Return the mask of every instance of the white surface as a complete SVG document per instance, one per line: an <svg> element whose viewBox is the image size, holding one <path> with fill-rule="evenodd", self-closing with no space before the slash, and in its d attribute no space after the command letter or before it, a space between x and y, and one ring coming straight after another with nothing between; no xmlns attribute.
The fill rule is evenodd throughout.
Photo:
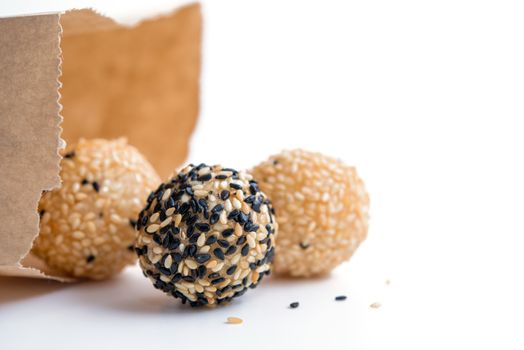
<svg viewBox="0 0 524 350"><path fill-rule="evenodd" d="M222 163L236 167L248 167L283 147L303 147L337 156L357 166L368 187L372 200L370 236L351 261L337 270L331 278L318 281L269 281L226 308L208 311L186 310L153 289L135 268L111 282L61 286L48 282L0 280L0 336L2 349L108 348L197 347L207 344L229 349L281 347L284 343L297 348L367 349L378 348L430 349L457 348L523 349L524 282L522 278L524 231L523 97L524 93L524 8L520 1L435 1L295 2L208 1L204 7L206 21L202 113L189 160ZM92 4L105 5L104 12L129 22L146 7L160 9L167 1L121 7L101 1L69 1L67 6ZM19 4L0 3L0 15L65 7L66 2L29 1ZM244 325L234 326L222 323L228 315L244 318ZM349 300L339 304L332 300L336 294L348 294ZM302 303L296 311L285 308L292 300ZM381 309L369 309L370 302L381 301Z"/></svg>

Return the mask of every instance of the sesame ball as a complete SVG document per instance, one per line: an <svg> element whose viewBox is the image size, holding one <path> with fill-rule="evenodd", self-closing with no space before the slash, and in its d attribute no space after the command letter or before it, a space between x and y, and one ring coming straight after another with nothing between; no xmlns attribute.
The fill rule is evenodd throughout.
<svg viewBox="0 0 524 350"><path fill-rule="evenodd" d="M150 195L146 206L139 215L137 227L139 231L136 243L136 251L145 276L149 278L155 287L191 306L216 305L229 302L233 298L243 295L247 289L256 287L265 275L269 274L274 252L273 242L277 229L270 201L260 190L250 174L219 166L209 166L202 164L197 166L191 165L184 168Z"/></svg>
<svg viewBox="0 0 524 350"><path fill-rule="evenodd" d="M160 180L154 169L135 148L127 144L125 139L109 140L98 139L90 140L81 139L77 144L67 148L61 162L61 187L51 191L44 192L39 203L40 221L40 232L34 243L32 252L45 261L47 265L67 275L79 278L104 279L116 274L126 266L136 261L133 246L136 235L135 221L144 201L152 189L157 186Z"/></svg>
<svg viewBox="0 0 524 350"><path fill-rule="evenodd" d="M357 175L355 168L347 166L338 160L321 154L297 149L276 154L254 168L252 172L260 187L272 200L280 227L274 266L275 272L284 275L303 277L326 274L344 261L349 259L359 245L366 237L368 229L368 216L369 198L362 181Z"/></svg>

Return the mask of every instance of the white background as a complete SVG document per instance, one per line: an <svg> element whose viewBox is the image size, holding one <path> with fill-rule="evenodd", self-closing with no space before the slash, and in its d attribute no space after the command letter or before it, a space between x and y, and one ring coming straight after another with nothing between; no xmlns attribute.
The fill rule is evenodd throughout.
<svg viewBox="0 0 524 350"><path fill-rule="evenodd" d="M524 253L524 128L524 7L521 1L368 1L327 1L205 1L204 6L205 27L201 117L192 144L190 160L247 168L282 148L302 147L336 156L357 167L370 192L372 217L369 238L351 260L325 279L292 281L273 278L229 307L212 310L188 310L152 288L135 267L113 281L65 286L47 281L0 279L0 349L10 349L203 348L235 349L304 348L361 349L524 348ZM169 9L175 1L119 2L97 1L42 1L0 2L0 16L90 6L127 23ZM243 326L223 324L228 315L244 318ZM337 294L348 294L348 301L337 303L332 300ZM302 303L296 310L286 308L293 300ZM383 303L379 310L368 307L373 302Z"/></svg>

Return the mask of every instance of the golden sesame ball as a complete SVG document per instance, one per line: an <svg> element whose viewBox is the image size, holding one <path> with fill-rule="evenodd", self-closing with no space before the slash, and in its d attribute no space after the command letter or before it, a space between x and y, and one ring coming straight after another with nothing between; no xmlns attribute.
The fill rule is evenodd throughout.
<svg viewBox="0 0 524 350"><path fill-rule="evenodd" d="M39 205L40 217L40 232L34 243L33 252L51 267L68 275L80 278L103 279L120 272L126 265L136 262L133 246L136 234L135 227L137 216L150 191L160 183L160 179L153 168L135 148L127 144L126 139L110 140L97 139L93 140L81 139L77 144L67 148L62 160L60 175L63 183L60 188L43 193Z"/></svg>
<svg viewBox="0 0 524 350"><path fill-rule="evenodd" d="M265 275L269 274L274 252L273 242L277 227L270 202L260 190L250 174L219 166L200 165L188 165L149 196L146 206L139 216L137 227L139 231L136 246L140 266L156 288L193 306L221 304L244 294L248 288L255 288Z"/></svg>
<svg viewBox="0 0 524 350"><path fill-rule="evenodd" d="M326 274L344 261L349 259L361 242L366 238L368 227L368 216L369 198L362 181L357 175L355 168L347 166L340 161L320 154L297 149L283 152L273 156L253 169L252 173L262 190L271 198L279 224L279 235L276 245L277 252L274 263L274 269L276 273L293 276L304 277Z"/></svg>

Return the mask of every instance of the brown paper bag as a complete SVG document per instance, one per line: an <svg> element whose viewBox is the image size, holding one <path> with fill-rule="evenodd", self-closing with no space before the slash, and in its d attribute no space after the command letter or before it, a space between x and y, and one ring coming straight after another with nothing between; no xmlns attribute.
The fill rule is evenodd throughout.
<svg viewBox="0 0 524 350"><path fill-rule="evenodd" d="M161 176L165 177L184 161L187 155L189 138L195 125L198 109L200 62L201 16L199 4L193 4L182 8L172 14L142 22L133 27L123 27L109 18L97 14L91 10L75 10L67 12L0 19L0 204L0 275L36 277L71 280L51 270L29 253L33 240L38 233L39 220L37 207L42 191L60 186L58 149L63 148L60 123L63 128L62 137L67 142L74 142L81 137L92 138L96 137L113 138L124 136L146 156L157 169Z"/></svg>

